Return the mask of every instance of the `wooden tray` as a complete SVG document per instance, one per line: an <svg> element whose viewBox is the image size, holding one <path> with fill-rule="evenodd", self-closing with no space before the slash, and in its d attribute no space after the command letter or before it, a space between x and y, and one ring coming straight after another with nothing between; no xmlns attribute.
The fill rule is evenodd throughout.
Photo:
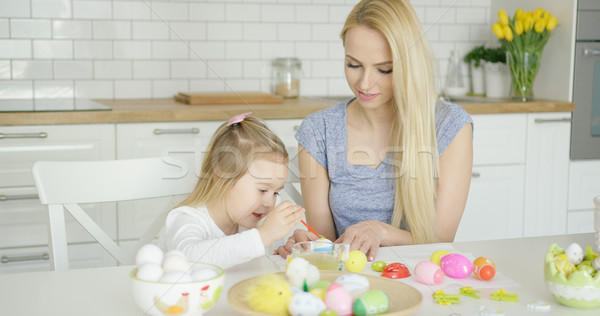
<svg viewBox="0 0 600 316"><path fill-rule="evenodd" d="M283 97L268 93L254 92L241 92L237 93L231 92L205 93L188 93L180 92L174 96L176 101L190 105L209 105L232 104L274 104L283 102Z"/></svg>
<svg viewBox="0 0 600 316"><path fill-rule="evenodd" d="M416 289L399 281L377 276L363 274L369 281L370 285L370 289L378 289L384 291L387 295L390 301L390 307L387 313L381 315L395 316L408 315L418 310L423 302L422 294ZM269 315L251 310L243 299L246 288L250 286L259 276L258 276L238 282L229 289L227 297L229 305L237 311L245 315L258 316ZM320 280L326 280L332 282L340 276L349 272L320 270ZM282 277L287 278L283 272L278 272Z"/></svg>

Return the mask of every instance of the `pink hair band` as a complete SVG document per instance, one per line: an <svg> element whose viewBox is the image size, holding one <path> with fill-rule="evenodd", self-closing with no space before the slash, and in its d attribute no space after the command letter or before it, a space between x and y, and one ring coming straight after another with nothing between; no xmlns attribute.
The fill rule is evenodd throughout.
<svg viewBox="0 0 600 316"><path fill-rule="evenodd" d="M253 113L251 112L247 112L237 115L236 115L229 119L227 123L227 126L231 126L231 125L239 123L243 121Z"/></svg>

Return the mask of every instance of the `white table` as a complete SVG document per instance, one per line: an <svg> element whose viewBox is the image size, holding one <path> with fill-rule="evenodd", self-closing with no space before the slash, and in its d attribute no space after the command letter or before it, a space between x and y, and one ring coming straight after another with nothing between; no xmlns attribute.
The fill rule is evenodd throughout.
<svg viewBox="0 0 600 316"><path fill-rule="evenodd" d="M133 266L113 267L47 272L24 273L0 275L0 315L79 315L109 315L114 316L143 314L134 302L130 289L129 273ZM600 309L584 310L569 308L558 304L545 288L543 271L544 255L549 245L555 242L565 249L571 242L577 242L583 247L594 244L593 234L579 234L489 241L467 242L438 245L442 247L452 247L461 252L491 258L495 261L499 271L505 278L517 282L517 286L505 289L509 292L519 294L520 303L491 301L488 293L497 289L483 289L481 295L482 299L461 298L462 303L449 306L439 305L433 302L431 294L435 288L419 287L423 295L423 305L415 315L479 315L478 311L481 306L503 310L506 315L600 315ZM226 293L230 287L241 280L267 272L279 271L280 265L276 264L277 260L261 257L250 262L227 270L223 294L216 305L207 315L237 315L227 304ZM397 256L399 260L407 253L422 250L427 256L434 245L419 246L391 247L382 249L377 257L388 260L393 256ZM536 312L526 309L526 302L540 300L552 303L551 312ZM454 288L444 289L447 294L458 294L451 292Z"/></svg>

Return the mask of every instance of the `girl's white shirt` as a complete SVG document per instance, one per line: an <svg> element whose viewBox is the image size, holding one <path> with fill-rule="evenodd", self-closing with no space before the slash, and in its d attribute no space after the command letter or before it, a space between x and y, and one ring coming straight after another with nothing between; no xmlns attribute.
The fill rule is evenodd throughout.
<svg viewBox="0 0 600 316"><path fill-rule="evenodd" d="M248 261L265 254L265 249L257 228L247 229L239 226L238 233L228 236L219 228L210 216L206 206L195 208L187 206L181 206L170 211L166 218L165 225L159 236L158 245L166 251L175 250L182 251L190 261L196 261L213 264L225 269Z"/></svg>

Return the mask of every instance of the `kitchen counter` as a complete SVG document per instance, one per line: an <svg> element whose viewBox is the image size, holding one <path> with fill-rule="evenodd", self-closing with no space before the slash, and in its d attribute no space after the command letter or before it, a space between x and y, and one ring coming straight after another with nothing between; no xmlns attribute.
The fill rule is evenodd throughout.
<svg viewBox="0 0 600 316"><path fill-rule="evenodd" d="M267 104L209 105L188 105L176 102L172 99L146 99L94 100L111 108L111 111L66 111L44 112L5 112L0 115L0 126L17 125L87 124L98 123L170 122L193 121L222 121L242 112L253 111L262 119L300 119L305 117L309 114L329 107L337 103L333 99L319 98L300 98L285 100L280 104ZM526 103L505 101L507 102L457 102L471 114L525 113L540 112L573 112L575 103L569 102L540 100Z"/></svg>

